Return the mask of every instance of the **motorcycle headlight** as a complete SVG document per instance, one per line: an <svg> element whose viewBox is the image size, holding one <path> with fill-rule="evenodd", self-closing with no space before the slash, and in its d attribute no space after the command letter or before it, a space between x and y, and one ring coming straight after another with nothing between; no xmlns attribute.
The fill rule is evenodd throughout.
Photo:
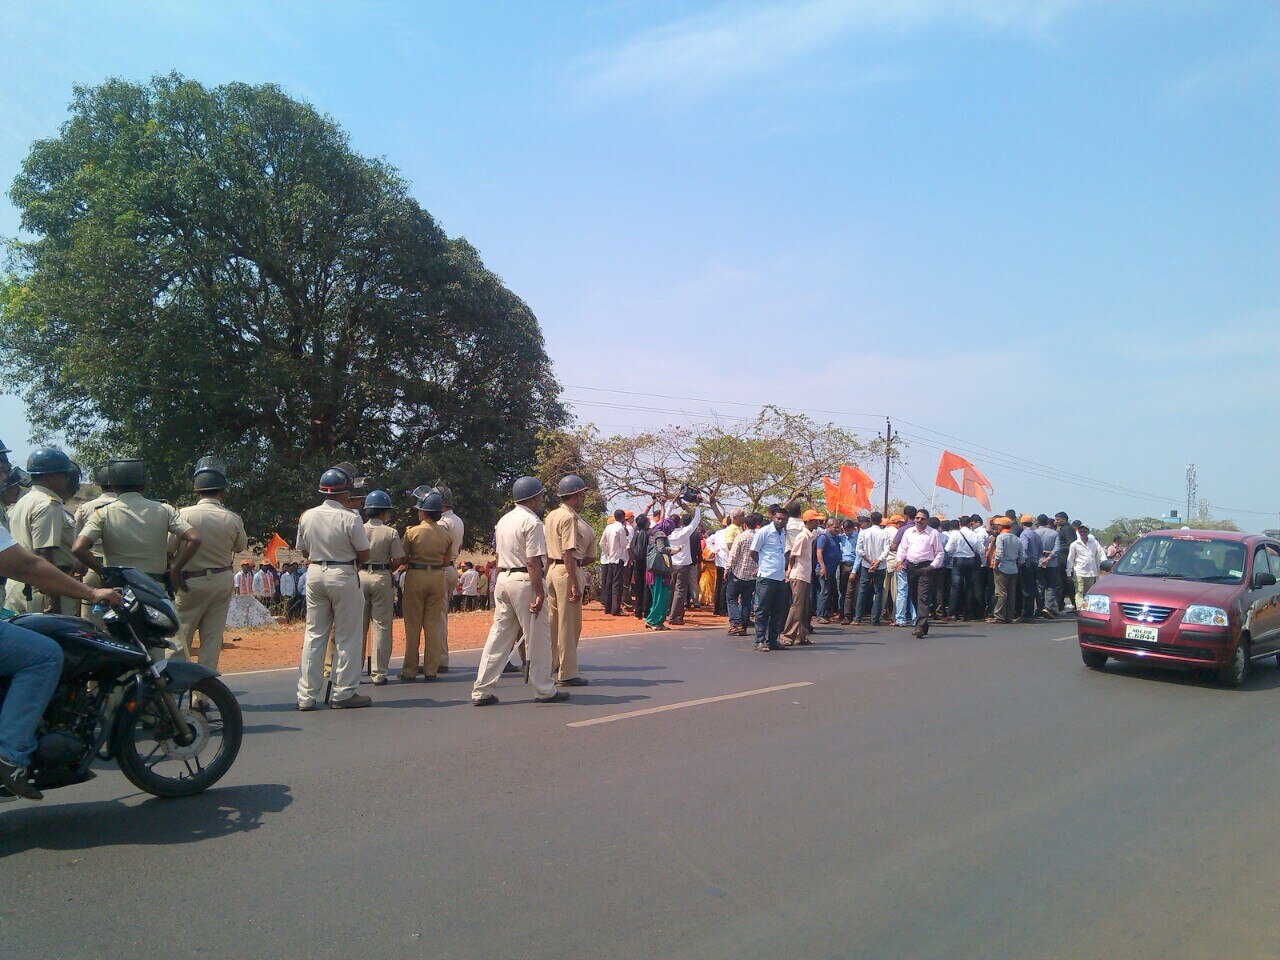
<svg viewBox="0 0 1280 960"><path fill-rule="evenodd" d="M1182 623L1193 625L1202 625L1220 627L1227 627L1229 623L1227 612L1222 608L1206 605L1189 605L1182 619Z"/></svg>
<svg viewBox="0 0 1280 960"><path fill-rule="evenodd" d="M178 625L175 622L166 612L156 607L149 605L144 605L146 616L149 622L160 629L166 631L176 630Z"/></svg>
<svg viewBox="0 0 1280 960"><path fill-rule="evenodd" d="M1106 615L1110 613L1110 599L1108 595L1094 594L1090 593L1085 596L1083 600L1082 612Z"/></svg>

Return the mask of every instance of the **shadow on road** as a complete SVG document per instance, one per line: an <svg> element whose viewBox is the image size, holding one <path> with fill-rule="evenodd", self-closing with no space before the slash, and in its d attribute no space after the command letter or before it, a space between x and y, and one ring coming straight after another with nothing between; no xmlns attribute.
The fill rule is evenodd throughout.
<svg viewBox="0 0 1280 960"><path fill-rule="evenodd" d="M47 806L27 804L0 814L0 858L35 849L70 851L110 846L193 843L257 829L266 815L282 812L293 800L288 786L283 784L258 784L215 789L194 797L176 800L150 798L137 805L118 800Z"/></svg>
<svg viewBox="0 0 1280 960"><path fill-rule="evenodd" d="M600 677L591 679L592 686L601 687L626 687L639 688L683 683L685 681L670 679L621 678Z"/></svg>
<svg viewBox="0 0 1280 960"><path fill-rule="evenodd" d="M1254 664L1249 677L1243 686L1236 688L1227 687L1219 683L1215 675L1207 669L1160 668L1111 659L1103 670L1088 672L1109 675L1115 679L1127 679L1135 682L1143 680L1178 686L1187 686L1219 691L1225 694L1234 694L1280 690L1280 669L1273 665Z"/></svg>
<svg viewBox="0 0 1280 960"><path fill-rule="evenodd" d="M660 671L671 669L666 666L660 666L596 665L584 663L579 663L580 670L587 672L621 672L630 673Z"/></svg>

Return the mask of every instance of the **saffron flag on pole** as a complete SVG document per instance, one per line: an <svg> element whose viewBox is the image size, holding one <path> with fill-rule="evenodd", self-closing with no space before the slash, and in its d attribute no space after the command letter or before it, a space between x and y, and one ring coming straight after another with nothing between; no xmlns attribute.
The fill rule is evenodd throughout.
<svg viewBox="0 0 1280 960"><path fill-rule="evenodd" d="M993 488L991 483L974 465L964 458L945 449L941 456L935 480L936 486L977 500L986 509L990 509L989 495ZM960 475L958 480L955 474L958 470Z"/></svg>
<svg viewBox="0 0 1280 960"><path fill-rule="evenodd" d="M858 510L870 510L870 492L875 483L866 473L856 466L841 465L838 483L824 477L823 482L827 509L829 513L853 518L857 516Z"/></svg>
<svg viewBox="0 0 1280 960"><path fill-rule="evenodd" d="M288 543L276 533L273 533L263 551L263 558L273 567L279 568L276 559L277 550L282 547L288 549Z"/></svg>

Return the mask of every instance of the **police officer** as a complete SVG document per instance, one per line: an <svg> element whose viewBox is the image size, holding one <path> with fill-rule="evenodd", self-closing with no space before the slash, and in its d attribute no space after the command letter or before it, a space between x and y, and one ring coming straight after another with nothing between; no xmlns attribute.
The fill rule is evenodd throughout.
<svg viewBox="0 0 1280 960"><path fill-rule="evenodd" d="M299 520L297 546L309 563L306 585L306 620L297 693L297 708L301 711L315 710L322 695L323 669L326 642L332 626L337 651L330 708L339 709L369 707L372 698L356 693L360 670L361 632L364 602L356 569L369 560L369 540L358 515L350 509L354 496L354 477L344 469L330 468L321 475L317 490L325 497L323 503L304 512Z"/></svg>
<svg viewBox="0 0 1280 960"><path fill-rule="evenodd" d="M559 683L568 686L585 686L589 681L580 676L577 659L577 648L581 632L582 596L586 582L584 568L596 555L596 542L592 529L579 515L587 487L586 482L576 475L567 475L559 481L558 490L561 504L546 517L545 536L550 567L548 579L547 597L553 669L557 674Z"/></svg>
<svg viewBox="0 0 1280 960"><path fill-rule="evenodd" d="M544 489L538 479L526 476L517 480L512 488L515 507L500 519L495 530L498 573L494 588L494 617L482 655L472 695L472 705L485 706L499 702L493 690L502 674L518 637L522 634L526 640L529 659L529 677L538 703L557 703L570 699L566 691L556 691L551 666L551 647L548 617L544 609L544 569L546 546L543 524L540 518Z"/></svg>
<svg viewBox="0 0 1280 960"><path fill-rule="evenodd" d="M392 506L390 495L383 490L373 490L364 498L365 519L364 527L370 544L369 560L360 568L359 579L365 602L363 635L367 635L372 625L373 641L371 674L374 685L386 685L391 650L395 595L394 575L404 564L405 550L399 533L384 521Z"/></svg>
<svg viewBox="0 0 1280 960"><path fill-rule="evenodd" d="M164 584L167 574L171 595L176 595L180 587L182 572L201 544L200 537L170 504L151 500L143 496L148 480L144 462L137 459L117 459L109 462L107 479L117 498L98 506L89 516L74 543L73 552L86 567L100 573L103 566L132 567ZM168 547L171 534L180 541L171 565ZM94 555L93 546L101 542L102 558Z"/></svg>
<svg viewBox="0 0 1280 960"><path fill-rule="evenodd" d="M436 489L442 499L442 511L439 523L451 536L451 559L456 560L461 551L464 535L464 523L452 510L452 496L450 488L442 482L438 482ZM439 615L441 644L440 673L447 673L449 661L448 638L448 623L449 601L453 596L460 575L455 563L449 562L444 573L445 593L446 601Z"/></svg>
<svg viewBox="0 0 1280 960"><path fill-rule="evenodd" d="M419 636L423 637L422 673L427 680L434 680L439 671L441 657L443 612L447 610L445 570L453 564L452 535L439 523L443 510L443 499L437 490L430 490L416 503L421 523L407 530L404 540L407 568L404 580L402 604L405 628L405 654L400 676L401 681L412 682L416 680L419 667Z"/></svg>
<svg viewBox="0 0 1280 960"><path fill-rule="evenodd" d="M201 497L195 505L182 508L178 514L199 536L200 544L186 569L182 570L175 603L181 626L177 637L178 649L169 655L174 659L190 659L192 640L199 634L198 662L204 666L217 670L230 601L234 589L232 567L235 554L247 548L247 537L241 516L224 506L223 499L227 485L226 464L216 457L206 456L195 464L192 476L193 490Z"/></svg>
<svg viewBox="0 0 1280 960"><path fill-rule="evenodd" d="M80 470L61 449L43 446L33 451L28 459L27 470L33 480L30 492L18 500L9 515L10 532L17 543L51 563L64 573L70 574L74 567L72 523L63 506L79 490ZM49 613L73 615L78 612L78 604L69 598L40 592L13 580L6 588L6 606L17 612Z"/></svg>
<svg viewBox="0 0 1280 960"><path fill-rule="evenodd" d="M98 496L81 504L74 515L74 534L79 537L88 518L99 506L114 501L116 497L110 485L107 464L102 464L95 470L95 479L101 491ZM97 588L102 586L101 576L94 570L87 570L82 581L91 588ZM98 621L92 613L90 604L82 602L80 608L80 616ZM103 556L101 546L93 549L93 554L101 560Z"/></svg>
<svg viewBox="0 0 1280 960"><path fill-rule="evenodd" d="M30 475L22 467L10 467L8 475L0 489L0 524L6 531L10 530L10 523L9 516L11 509L26 492L31 488L32 482Z"/></svg>

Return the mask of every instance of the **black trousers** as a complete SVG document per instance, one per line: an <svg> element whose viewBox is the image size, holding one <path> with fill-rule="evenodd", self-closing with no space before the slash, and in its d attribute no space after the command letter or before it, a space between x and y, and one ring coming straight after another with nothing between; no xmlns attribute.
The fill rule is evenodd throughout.
<svg viewBox="0 0 1280 960"><path fill-rule="evenodd" d="M910 562L906 566L908 589L908 595L913 604L916 615L914 629L922 635L927 634L929 625L929 608L935 572L929 561Z"/></svg>
<svg viewBox="0 0 1280 960"><path fill-rule="evenodd" d="M631 572L632 593L634 598L634 616L639 619L645 619L650 605L650 594L648 585L646 581L646 570L643 563L637 563L628 568Z"/></svg>
<svg viewBox="0 0 1280 960"><path fill-rule="evenodd" d="M725 572L724 568L718 566L715 568L716 576L714 594L714 614L718 616L723 616L727 615L727 607L725 589Z"/></svg>
<svg viewBox="0 0 1280 960"><path fill-rule="evenodd" d="M617 615L622 613L622 604L624 581L626 566L620 563L600 564L600 580L601 600L605 613L611 615Z"/></svg>

